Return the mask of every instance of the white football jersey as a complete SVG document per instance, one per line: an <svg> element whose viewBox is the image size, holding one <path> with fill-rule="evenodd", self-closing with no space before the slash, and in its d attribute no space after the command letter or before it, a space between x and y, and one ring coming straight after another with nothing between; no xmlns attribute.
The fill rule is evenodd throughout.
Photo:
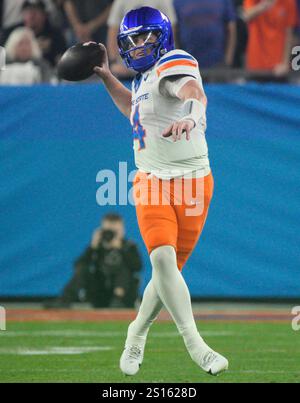
<svg viewBox="0 0 300 403"><path fill-rule="evenodd" d="M165 54L153 67L134 79L132 85L132 107L130 120L133 128L135 162L138 169L144 172L149 172L162 179L168 179L196 172L197 177L207 176L210 171L207 144L205 139L206 121L205 116L200 122L190 133L191 140L187 140L184 134L181 140L174 142L172 137L164 138L161 134L170 124L181 119L184 115L184 102L169 92L163 91L165 79L174 79L188 76L197 81L203 89L201 77L196 59L183 50L176 49Z"/></svg>

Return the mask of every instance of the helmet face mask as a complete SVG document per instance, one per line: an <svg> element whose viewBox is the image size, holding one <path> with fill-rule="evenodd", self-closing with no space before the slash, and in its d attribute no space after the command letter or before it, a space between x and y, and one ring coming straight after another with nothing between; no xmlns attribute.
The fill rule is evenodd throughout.
<svg viewBox="0 0 300 403"><path fill-rule="evenodd" d="M158 39L161 34L161 31L155 31L149 30L151 31L147 31L140 33L136 33L125 36L119 41L119 46L121 50L122 48L123 53L129 52L134 53L136 50L143 49L145 50L145 55L147 55L146 50L151 48L158 47L159 43ZM139 40L143 40L143 44L139 44Z"/></svg>
<svg viewBox="0 0 300 403"><path fill-rule="evenodd" d="M150 68L166 53L174 48L174 42L171 24L168 18L158 10L148 7L143 7L137 10L133 10L126 14L121 24L118 39L119 52L127 67L135 70L139 72L144 72Z"/></svg>

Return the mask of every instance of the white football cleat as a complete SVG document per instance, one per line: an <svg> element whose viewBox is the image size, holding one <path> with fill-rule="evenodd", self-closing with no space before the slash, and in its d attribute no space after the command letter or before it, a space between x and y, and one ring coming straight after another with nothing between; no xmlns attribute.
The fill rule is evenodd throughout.
<svg viewBox="0 0 300 403"><path fill-rule="evenodd" d="M125 348L121 356L120 361L120 368L122 372L126 375L131 376L135 375L138 372L143 360L143 355L144 353L143 348L137 345L128 345L130 346L125 346Z"/></svg>
<svg viewBox="0 0 300 403"><path fill-rule="evenodd" d="M220 354L212 350L211 350L206 353L202 359L200 366L204 371L212 375L216 376L225 371L228 370L229 364L228 360Z"/></svg>

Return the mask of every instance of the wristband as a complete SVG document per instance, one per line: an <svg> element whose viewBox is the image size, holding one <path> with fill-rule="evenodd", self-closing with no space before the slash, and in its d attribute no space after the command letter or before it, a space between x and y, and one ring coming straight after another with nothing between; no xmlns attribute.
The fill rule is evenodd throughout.
<svg viewBox="0 0 300 403"><path fill-rule="evenodd" d="M188 119L193 121L195 125L194 127L198 125L202 119L203 118L205 118L206 108L203 103L196 99L192 98L188 99L184 102L184 114L183 118L180 119L180 121Z"/></svg>

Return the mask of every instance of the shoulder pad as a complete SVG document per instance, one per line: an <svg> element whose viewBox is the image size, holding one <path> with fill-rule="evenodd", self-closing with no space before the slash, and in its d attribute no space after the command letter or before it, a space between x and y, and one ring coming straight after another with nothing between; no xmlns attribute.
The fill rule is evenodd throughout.
<svg viewBox="0 0 300 403"><path fill-rule="evenodd" d="M166 54L157 62L156 67L156 71L158 78L162 75L166 76L170 75L179 74L185 74L191 70L198 69L198 63L196 59L188 53L180 49L176 49L171 51Z"/></svg>

